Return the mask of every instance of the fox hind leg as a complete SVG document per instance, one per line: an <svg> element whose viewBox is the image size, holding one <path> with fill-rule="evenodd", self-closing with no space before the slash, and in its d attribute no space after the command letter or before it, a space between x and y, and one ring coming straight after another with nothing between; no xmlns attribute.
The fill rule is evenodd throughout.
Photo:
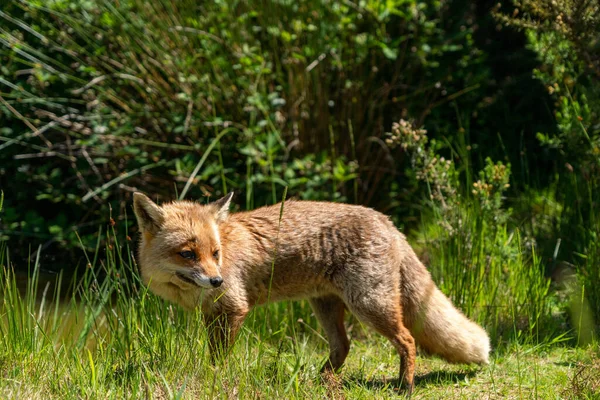
<svg viewBox="0 0 600 400"><path fill-rule="evenodd" d="M332 371L336 371L340 369L344 362L348 354L350 344L345 330L344 321L345 304L340 298L333 295L309 299L309 301L316 316L319 322L325 331L329 343L330 351L330 355L328 360L323 366L321 372Z"/></svg>
<svg viewBox="0 0 600 400"><path fill-rule="evenodd" d="M414 378L414 372L416 353L416 346L415 341L409 330L403 325L402 313L399 296L379 296L375 297L365 294L365 296L353 296L354 301L348 301L347 303L350 310L355 316L384 336L392 343L401 357L400 366L400 381L404 384L408 394L412 393Z"/></svg>
<svg viewBox="0 0 600 400"><path fill-rule="evenodd" d="M412 394L414 383L414 373L416 353L416 347L414 339L406 327L400 321L398 329L398 333L392 337L387 338L393 343L401 357L400 374L400 381L406 385L406 389L409 394Z"/></svg>

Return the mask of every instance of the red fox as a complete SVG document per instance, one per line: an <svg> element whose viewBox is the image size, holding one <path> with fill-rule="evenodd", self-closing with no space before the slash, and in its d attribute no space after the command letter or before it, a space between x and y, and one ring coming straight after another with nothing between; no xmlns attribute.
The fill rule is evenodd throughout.
<svg viewBox="0 0 600 400"><path fill-rule="evenodd" d="M487 364L490 348L489 337L482 328L465 317L436 286L426 268L419 260L405 238L385 215L361 206L327 202L291 201L250 211L228 214L233 192L210 204L202 205L196 202L178 201L159 206L142 193L134 193L134 209L141 233L138 262L142 279L152 292L187 309L200 306L208 329L211 354L216 357L232 343L251 307L271 301L307 298L329 341L330 355L321 371L337 371L343 364L349 351L349 344L344 325L344 313L347 308L359 319L390 340L401 357L400 378L410 393L413 387L416 343L427 352L438 354L450 362Z"/></svg>

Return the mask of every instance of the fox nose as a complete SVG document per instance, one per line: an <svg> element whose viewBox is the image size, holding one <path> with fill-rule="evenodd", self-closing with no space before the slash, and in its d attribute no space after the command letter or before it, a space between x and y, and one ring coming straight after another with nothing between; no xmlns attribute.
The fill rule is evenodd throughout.
<svg viewBox="0 0 600 400"><path fill-rule="evenodd" d="M220 277L213 277L212 279L211 277L209 281L212 286L216 288L221 286L222 282L223 284L223 279Z"/></svg>

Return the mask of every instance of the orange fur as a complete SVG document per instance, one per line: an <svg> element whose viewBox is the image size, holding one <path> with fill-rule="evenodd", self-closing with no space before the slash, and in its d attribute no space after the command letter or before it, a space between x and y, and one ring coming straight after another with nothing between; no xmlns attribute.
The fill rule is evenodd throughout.
<svg viewBox="0 0 600 400"><path fill-rule="evenodd" d="M434 284L428 271L419 260L405 238L383 214L361 206L322 202L287 201L280 221L280 204L228 215L230 196L208 205L182 201L165 204L159 207L144 195L136 193L134 200L135 213L143 233L139 253L139 265L143 280L153 292L188 309L200 306L208 325L212 352L216 355L231 343L249 310L257 304L287 299L308 299L329 340L330 356L323 370L338 370L350 350L343 322L345 308L392 342L401 357L401 377L408 388L412 390L416 349L415 342L428 351L438 354L452 362L488 363L489 338L484 330L461 314ZM190 262L179 254L182 248L194 250L196 258ZM223 278L222 286L211 289L208 283L212 279ZM215 249L219 249L219 259L213 257Z"/></svg>

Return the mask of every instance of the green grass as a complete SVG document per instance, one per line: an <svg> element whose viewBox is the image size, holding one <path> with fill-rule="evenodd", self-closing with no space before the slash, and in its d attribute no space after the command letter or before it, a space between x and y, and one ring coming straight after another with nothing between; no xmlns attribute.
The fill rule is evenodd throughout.
<svg viewBox="0 0 600 400"><path fill-rule="evenodd" d="M346 317L352 345L350 354L340 376L322 378L318 372L327 355L327 344L307 302L285 302L255 309L247 320L233 349L226 361L215 366L210 364L200 312L186 313L149 293L139 282L129 246L118 243L112 232L104 256L90 257L89 265L72 294L67 294L60 276L45 278L40 271L38 260L32 260L28 279L17 276L10 269L6 250L1 253L0 299L0 398L326 398L389 398L397 393L398 355L386 340L365 328L351 316ZM415 398L566 398L570 397L593 398L599 391L600 361L597 348L577 349L525 341L512 340L507 343L494 343L491 365L484 367L451 365L437 358L418 356Z"/></svg>
<svg viewBox="0 0 600 400"><path fill-rule="evenodd" d="M172 180L181 198L233 189L245 194L245 209L276 201L288 191L307 199L332 199L370 205L402 220L422 209L425 215L413 238L439 286L465 313L483 325L490 334L494 350L489 367L452 366L436 358L418 357L415 398L600 398L597 335L600 305L600 236L598 162L597 86L590 83L564 39L539 36L528 26L528 43L542 65L529 73L551 90L551 97L537 100L548 105L555 133L533 112L507 105L513 97L485 59L497 60L492 48L478 46L475 33L498 24L488 18L467 22L482 13L423 1L349 2L334 7L328 2L240 2L237 7L224 2L180 1L130 1L66 2L12 1L0 13L0 57L7 60L0 75L0 98L7 122L1 130L2 169L17 183L6 204L0 238L0 398L257 398L387 398L396 393L399 359L388 342L347 317L353 348L341 375L324 381L318 373L329 349L307 303L279 303L252 311L226 364L210 366L200 313L186 313L149 293L139 281L129 242L118 243L113 231L106 242L101 234L83 274L77 277L45 276L35 255L27 265L12 265L6 247L21 257L28 247L2 241L6 235L55 241L69 249L84 241L86 250L94 243L94 227L111 206L122 215L130 208L119 184L165 196ZM406 114L429 127L436 145L409 123L404 129L403 157L394 157L399 174L392 174L373 143L385 139L383 122ZM42 132L64 108L76 124ZM89 150L92 161L72 164L71 143ZM552 175L532 154L543 149L554 162ZM422 203L421 192L412 187L412 174L428 191L430 202ZM497 133L505 154L482 145ZM559 290L551 281L560 270L570 272L561 284L571 288ZM414 154L411 174L403 172L410 147ZM523 143L523 138L536 132L542 146ZM399 48L420 50L411 57L393 53ZM438 75L459 61L461 72ZM416 11L412 19L398 19L405 8ZM509 161L522 172L511 179ZM506 165L492 162L487 156L503 159ZM57 218L47 218L47 205ZM126 218L116 219L120 230Z"/></svg>

